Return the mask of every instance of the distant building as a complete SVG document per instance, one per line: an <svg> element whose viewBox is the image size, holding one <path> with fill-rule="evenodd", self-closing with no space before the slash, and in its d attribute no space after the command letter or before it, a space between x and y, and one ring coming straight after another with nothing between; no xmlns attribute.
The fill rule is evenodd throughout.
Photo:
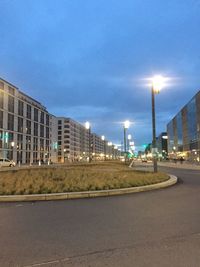
<svg viewBox="0 0 200 267"><path fill-rule="evenodd" d="M11 159L18 163L27 163L25 164L35 163L39 161L44 162L51 159L51 119L52 117L44 106L36 100L25 94L12 84L0 78L0 157Z"/></svg>
<svg viewBox="0 0 200 267"><path fill-rule="evenodd" d="M180 111L167 125L168 145L168 153L171 158L180 158L182 157L190 161L200 161L200 90Z"/></svg>
<svg viewBox="0 0 200 267"><path fill-rule="evenodd" d="M167 132L163 132L156 138L156 142L158 153L158 157L163 158L163 157L166 158L168 153L168 139Z"/></svg>
<svg viewBox="0 0 200 267"><path fill-rule="evenodd" d="M89 156L89 131L81 124L70 118L61 117L57 117L56 120L57 120L57 124L55 124L57 128L57 158L58 156L57 161L61 163L63 163L67 161L78 161L83 159L87 159Z"/></svg>
<svg viewBox="0 0 200 267"><path fill-rule="evenodd" d="M17 87L2 79L0 79L0 158L7 158L21 164L43 163L56 162L63 163L67 161L71 162L76 161L88 160L89 156L94 160L113 159L120 155L119 150L114 147L111 143L106 140L102 140L102 138L96 134L89 131L85 126L70 118L62 117L56 117L48 113L47 109L41 103L20 91Z"/></svg>
<svg viewBox="0 0 200 267"><path fill-rule="evenodd" d="M106 154L106 158L111 159L116 158L120 154L119 150L114 148L114 146L109 144L111 143L106 140L102 140L102 138L96 134L89 131L91 130L86 129L85 126L74 120L70 118L60 117L56 117L52 119L52 123L54 123L54 126L52 132L54 132L56 126L57 136L54 143L52 140L52 145L57 144L52 151L52 158L54 158L54 161L60 163L78 161L88 161L89 157L93 160L104 160L105 156L104 151Z"/></svg>

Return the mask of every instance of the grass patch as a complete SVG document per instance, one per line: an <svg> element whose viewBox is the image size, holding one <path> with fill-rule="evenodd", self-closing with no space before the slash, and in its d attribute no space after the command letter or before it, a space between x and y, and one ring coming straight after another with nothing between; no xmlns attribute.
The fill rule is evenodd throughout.
<svg viewBox="0 0 200 267"><path fill-rule="evenodd" d="M82 164L55 167L24 169L5 171L0 172L0 195L11 195L53 193L86 191L91 190L100 190L121 188L134 187L162 182L169 178L166 174L162 173L152 174L154 173L135 171L130 169L122 163L118 162L117 163L107 162L102 163Z"/></svg>

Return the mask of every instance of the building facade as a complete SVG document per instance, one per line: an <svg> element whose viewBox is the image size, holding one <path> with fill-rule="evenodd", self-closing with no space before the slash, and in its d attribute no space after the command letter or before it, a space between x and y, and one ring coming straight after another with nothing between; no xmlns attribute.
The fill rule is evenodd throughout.
<svg viewBox="0 0 200 267"><path fill-rule="evenodd" d="M27 164L50 160L51 156L51 116L43 105L34 99L21 92L17 87L2 79L0 79L0 158L7 158L13 160L18 163L25 163Z"/></svg>
<svg viewBox="0 0 200 267"><path fill-rule="evenodd" d="M162 132L156 139L156 144L158 156L158 158L163 159L167 158L168 152L168 139L167 132Z"/></svg>
<svg viewBox="0 0 200 267"><path fill-rule="evenodd" d="M60 117L56 117L57 123L57 140L58 155L57 155L59 163L63 163L69 161L73 162L74 161L86 160L89 156L89 136L90 132L81 124L75 121L70 118Z"/></svg>
<svg viewBox="0 0 200 267"><path fill-rule="evenodd" d="M99 160L110 159L115 159L120 156L120 151L114 147L111 143L106 140L102 140L102 137L94 133L91 133L91 129L86 129L85 125L83 125L76 121L70 118L60 117L56 117L56 124L53 117L52 121L57 128L57 145L52 152L52 156L55 160L54 161L60 163L82 161L89 161L89 157L93 161ZM53 144L56 143L52 141Z"/></svg>
<svg viewBox="0 0 200 267"><path fill-rule="evenodd" d="M200 162L200 90L180 111L167 125L168 145L168 152L170 158L183 158L189 161L196 162Z"/></svg>

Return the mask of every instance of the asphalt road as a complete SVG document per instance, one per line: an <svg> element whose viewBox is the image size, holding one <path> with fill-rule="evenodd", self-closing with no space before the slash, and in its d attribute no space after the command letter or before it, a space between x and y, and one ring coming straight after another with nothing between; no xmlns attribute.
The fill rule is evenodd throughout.
<svg viewBox="0 0 200 267"><path fill-rule="evenodd" d="M0 203L0 266L4 267L11 266L40 266L48 267L52 266L83 267L111 266L118 267L163 266L200 267L200 171L161 168L179 177L180 182L176 185L166 189L152 191L121 196L89 199L30 203Z"/></svg>

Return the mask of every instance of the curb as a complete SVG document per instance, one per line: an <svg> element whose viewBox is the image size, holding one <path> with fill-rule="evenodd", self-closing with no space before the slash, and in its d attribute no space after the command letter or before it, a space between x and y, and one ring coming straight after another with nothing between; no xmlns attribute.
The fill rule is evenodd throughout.
<svg viewBox="0 0 200 267"><path fill-rule="evenodd" d="M170 179L164 182L150 185L135 187L118 189L90 191L80 192L61 193L45 194L22 195L18 195L12 196L13 195L0 196L0 202L9 202L30 201L35 201L56 200L62 200L71 199L88 198L97 197L110 196L126 194L135 193L165 188L173 185L177 183L178 179L176 176L172 175L169 174Z"/></svg>

